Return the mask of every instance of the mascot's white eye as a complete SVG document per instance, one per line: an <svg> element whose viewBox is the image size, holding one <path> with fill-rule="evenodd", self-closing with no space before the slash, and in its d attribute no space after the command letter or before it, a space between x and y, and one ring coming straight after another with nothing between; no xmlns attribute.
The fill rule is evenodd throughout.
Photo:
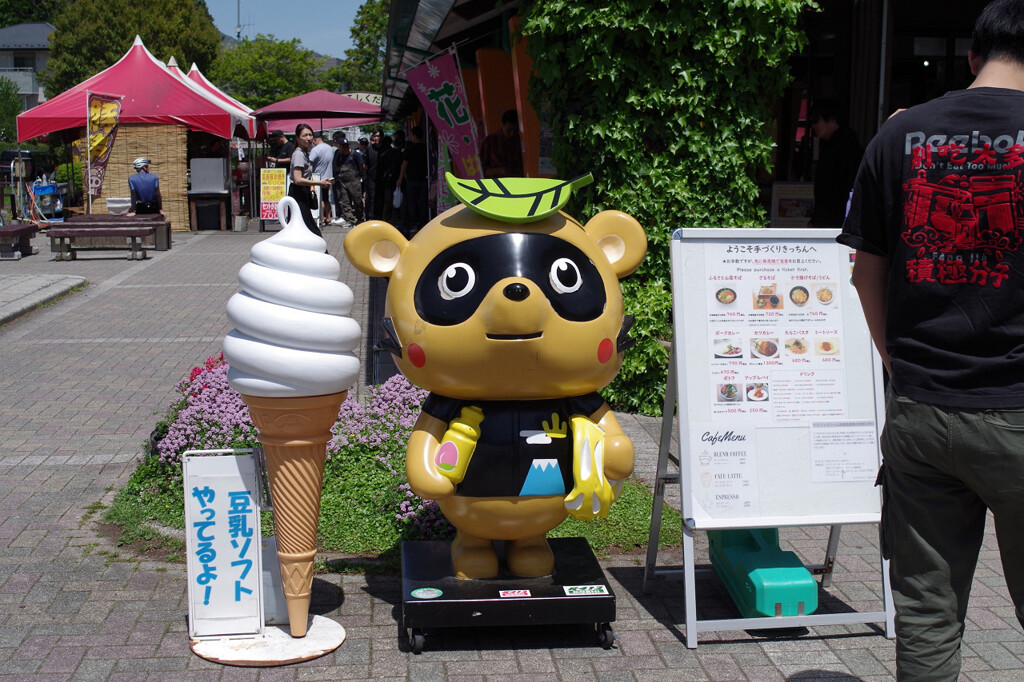
<svg viewBox="0 0 1024 682"><path fill-rule="evenodd" d="M571 259L562 257L556 260L552 265L549 274L549 279L552 286L557 293L564 294L572 293L578 290L582 285L582 278L578 267Z"/></svg>
<svg viewBox="0 0 1024 682"><path fill-rule="evenodd" d="M439 279L438 283L440 294L444 300L453 300L466 295L473 289L477 278L474 271L469 265L460 262L449 265Z"/></svg>

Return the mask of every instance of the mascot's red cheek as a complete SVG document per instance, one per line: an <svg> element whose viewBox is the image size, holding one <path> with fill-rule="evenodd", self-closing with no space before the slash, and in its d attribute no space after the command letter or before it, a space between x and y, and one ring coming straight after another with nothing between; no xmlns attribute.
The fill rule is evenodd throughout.
<svg viewBox="0 0 1024 682"><path fill-rule="evenodd" d="M600 342L597 355L599 362L603 364L608 362L613 355L614 347L612 340L607 337Z"/></svg>
<svg viewBox="0 0 1024 682"><path fill-rule="evenodd" d="M417 368L421 368L425 365L426 359L425 352L420 345L413 343L408 348L408 360Z"/></svg>

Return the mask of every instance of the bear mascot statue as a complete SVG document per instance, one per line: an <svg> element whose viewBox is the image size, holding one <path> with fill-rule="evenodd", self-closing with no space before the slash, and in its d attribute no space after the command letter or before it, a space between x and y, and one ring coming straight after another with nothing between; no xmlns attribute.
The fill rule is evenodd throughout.
<svg viewBox="0 0 1024 682"><path fill-rule="evenodd" d="M589 175L571 181L519 178L465 181L447 174L448 187L463 203L434 218L410 240L388 222L370 221L357 226L345 237L344 250L351 263L366 275L389 278L385 306L385 345L395 355L398 368L412 383L430 391L407 447L407 478L414 493L437 503L457 531L452 547L452 567L457 578L497 578L501 569L494 541L505 540L505 569L515 576L531 578L552 574L555 562L545 535L570 515L583 520L607 515L609 506L633 468L635 449L598 392L618 373L625 349L632 345L618 280L638 268L648 247L645 235L637 220L619 211L603 211L583 225L560 210L573 190L593 180Z"/></svg>

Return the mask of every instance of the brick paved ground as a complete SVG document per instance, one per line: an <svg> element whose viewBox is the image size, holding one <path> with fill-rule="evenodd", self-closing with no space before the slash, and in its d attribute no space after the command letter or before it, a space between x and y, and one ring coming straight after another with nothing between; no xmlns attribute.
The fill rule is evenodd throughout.
<svg viewBox="0 0 1024 682"><path fill-rule="evenodd" d="M410 654L398 625L401 586L395 577L322 575L317 580L318 610L344 624L349 638L335 653L305 664L262 670L222 667L192 656L188 646L185 569L182 565L149 562L123 555L97 533L91 506L108 501L133 469L145 438L172 398L174 384L195 364L217 352L228 327L223 306L236 289L235 275L259 233L175 234L174 248L143 262L126 261L118 251L89 254L74 262L54 262L43 238L38 238L41 254L0 263L0 291L32 277L76 276L89 280L86 289L0 327L3 370L0 374L0 680L213 680L454 679L581 680L892 679L893 646L874 625L834 626L758 637L742 631L703 634L697 650L684 647L682 584L660 580L651 594L642 594L643 557L625 556L602 562L618 596L615 648L605 651L594 646L592 636L581 627L449 630L431 637L423 655ZM1003 583L996 544L989 528L974 586L964 653L964 680L1019 680L1024 669L1024 643ZM820 598L829 609L880 609L875 529L866 526L845 528L833 587ZM653 479L659 421L620 414L621 421L638 445L640 475ZM822 561L827 528L784 529L784 543L811 564ZM735 613L718 581L709 576L697 582L702 618L734 617ZM356 291L356 318L363 322L367 280L344 264L343 279ZM330 252L341 255L342 232L328 233ZM679 550L662 553L661 565L679 564ZM698 533L698 562L706 563L706 549Z"/></svg>

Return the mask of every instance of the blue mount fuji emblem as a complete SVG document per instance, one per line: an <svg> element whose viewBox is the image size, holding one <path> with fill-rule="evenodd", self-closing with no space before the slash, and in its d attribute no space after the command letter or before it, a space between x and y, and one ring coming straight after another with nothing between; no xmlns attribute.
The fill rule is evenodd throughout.
<svg viewBox="0 0 1024 682"><path fill-rule="evenodd" d="M521 496L561 495L565 494L565 488L560 468L556 459L534 459L530 470L519 494Z"/></svg>

